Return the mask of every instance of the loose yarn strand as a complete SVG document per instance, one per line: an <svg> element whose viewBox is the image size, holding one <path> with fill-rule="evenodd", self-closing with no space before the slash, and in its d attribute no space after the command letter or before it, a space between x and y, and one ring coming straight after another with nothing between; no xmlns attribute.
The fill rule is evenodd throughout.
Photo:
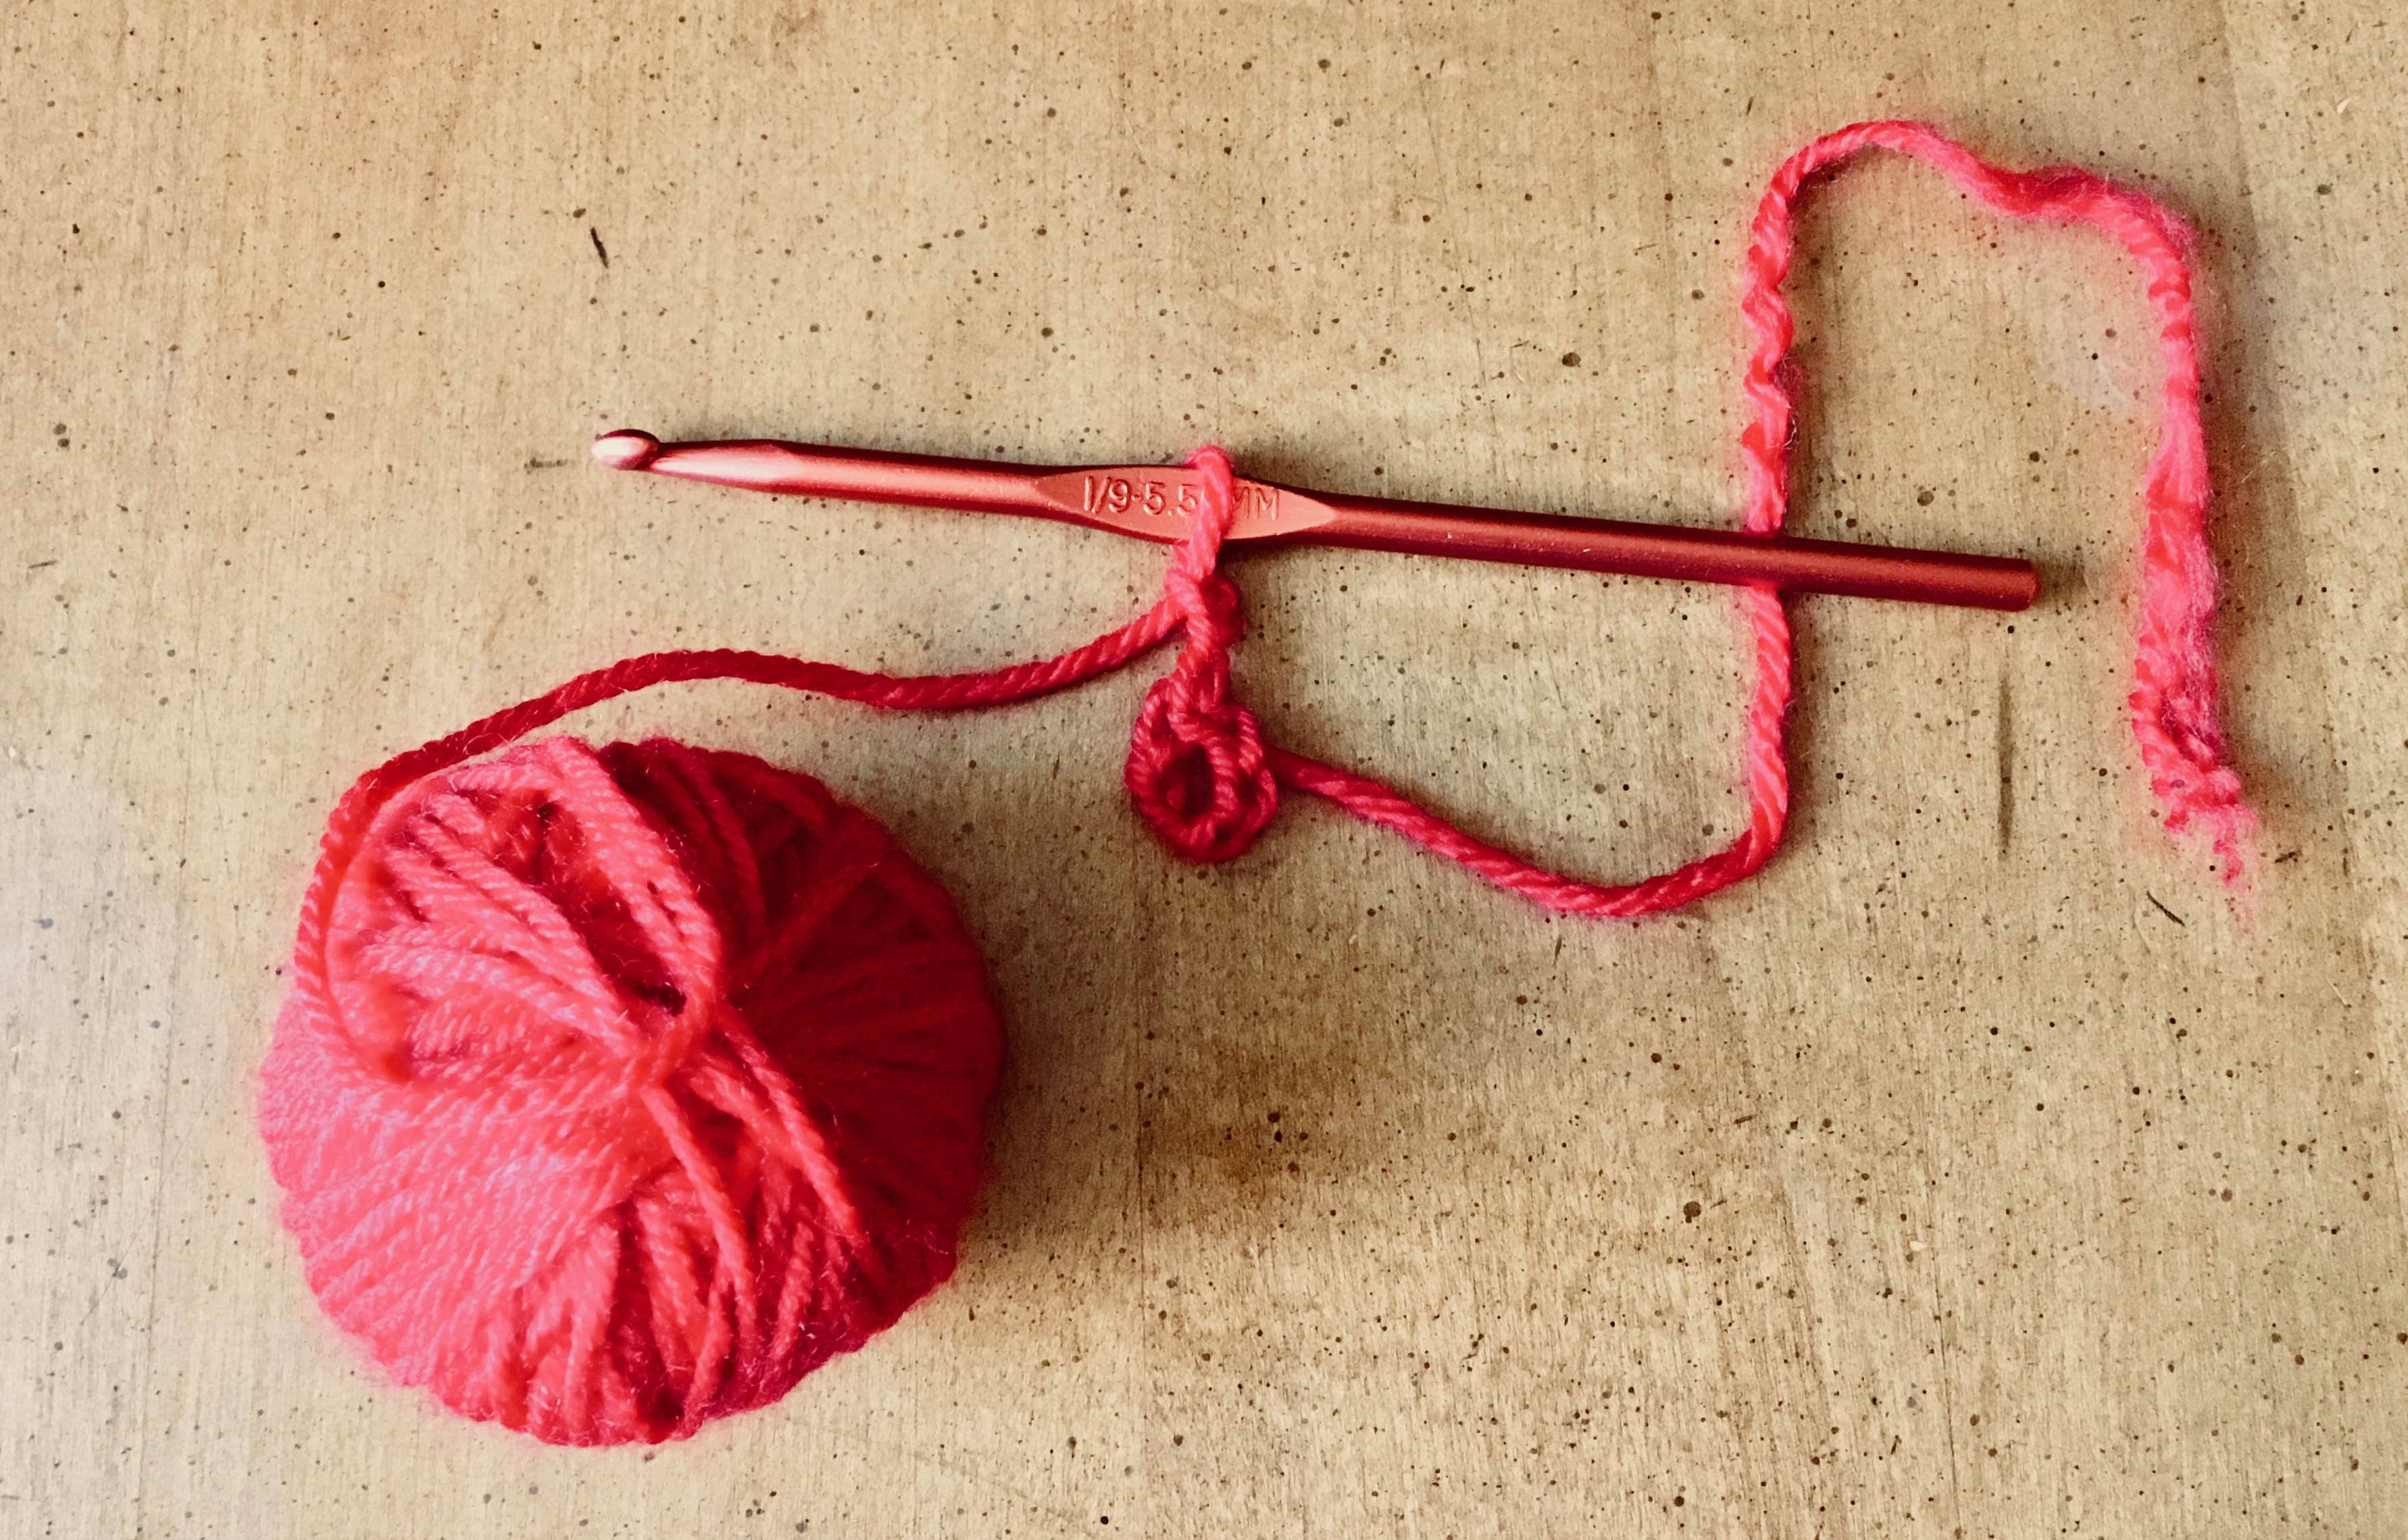
<svg viewBox="0 0 2408 1540"><path fill-rule="evenodd" d="M1795 204L1810 178L1872 147L1887 149L1930 164L1986 208L2014 219L2089 225L2118 240L2142 272L2157 322L2161 368L2158 444L2144 474L2139 635L2128 706L2130 724L2168 832L2200 836L2221 862L2224 882L2237 891L2243 877L2257 819L2244 801L2218 724L2211 624L2219 581L2204 529L2211 487L2200 413L2200 377L2188 254L2194 235L2177 215L2144 193L2077 167L2054 166L2019 174L1990 165L1924 124L1891 120L1857 124L1817 139L1794 154L1777 170L1759 203L1742 275L1742 309L1756 337L1742 385L1757 416L1740 440L1750 478L1743 528L1761 535L1778 531L1785 516L1793 400L1782 367L1795 330L1782 290L1791 262ZM1761 725L1765 695L1760 687L1750 727ZM1770 643L1759 615L1759 654Z"/></svg>
<svg viewBox="0 0 2408 1540"><path fill-rule="evenodd" d="M1557 911L1627 918L1683 905L1755 873L1774 851L1785 828L1788 796L1783 730L1790 696L1791 642L1783 601L1770 588L1743 589L1739 600L1755 654L1740 749L1748 818L1728 847L1659 876L1627 885L1598 885L1536 866L1478 839L1378 781L1263 744L1254 716L1233 698L1228 651L1244 633L1239 596L1216 563L1232 511L1232 473L1225 453L1208 446L1188 462L1205 475L1203 507L1173 551L1162 599L1128 624L1058 656L989 671L898 677L770 654L723 649L654 652L618 662L396 758L356 782L331 818L303 920L304 939L322 926L322 904L379 806L399 787L505 744L587 706L659 683L718 678L752 680L897 710L953 710L1007 704L1068 687L1121 666L1177 634L1184 640L1179 662L1149 692L1133 733L1125 779L1136 807L1172 849L1189 860L1216 863L1244 852L1277 810L1277 783L1313 793L1458 863L1495 885ZM2159 441L2143 480L2141 619L2129 706L2130 723L2168 831L2203 835L2229 885L2241 882L2255 820L2228 761L2218 720L2210 626L2218 580L2204 532L2208 490L2186 224L2148 195L2072 166L2014 173L1989 164L1922 123L1895 121L1860 123L1814 140L1780 165L1760 200L1742 271L1741 310L1755 337L1741 386L1756 415L1738 441L1747 479L1742 527L1752 534L1776 534L1785 520L1795 403L1786 362L1796 325L1782 292L1792 261L1796 205L1811 178L1874 147L1927 163L1988 208L2014 219L2089 224L2117 238L2143 271L2158 318L2162 369Z"/></svg>
<svg viewBox="0 0 2408 1540"><path fill-rule="evenodd" d="M2186 252L2192 236L2179 217L2143 193L2071 166L2015 174L1990 165L1927 126L1902 121L1859 123L1812 142L1778 168L1758 207L1742 272L1741 309L1755 337L1742 386L1756 415L1739 441L1748 478L1742 528L1751 534L1777 534L1785 520L1795 411L1786 360L1796 327L1782 291L1793 255L1795 205L1810 178L1871 147L1886 148L1929 164L1986 207L2014 219L2089 224L2117 238L2142 269L2158 321L2163 373L2158 445L2145 474L2140 628L2129 703L2130 722L2168 832L2201 834L2220 862L2228 887L2241 884L2256 820L2229 764L2217 718L2211 626L2218 578L2204 530L2210 486L2200 411L2200 373ZM1775 590L1752 587L1739 600L1755 645L1753 687L1741 734L1748 820L1729 847L1660 876L1623 887L1594 884L1541 868L1478 840L1379 782L1275 749L1271 760L1283 783L1326 797L1359 817L1409 837L1498 886L1556 911L1627 918L1680 906L1753 874L1772 854L1785 827L1788 784L1783 734L1791 691L1791 640L1784 609Z"/></svg>
<svg viewBox="0 0 2408 1540"><path fill-rule="evenodd" d="M1773 854L1784 831L1789 799L1783 732L1791 692L1791 637L1780 594L1763 586L1741 591L1740 611L1753 643L1752 683L1740 744L1747 818L1729 846L1659 876L1625 885L1596 884L1534 865L1472 836L1379 781L1264 744L1254 714L1234 699L1228 652L1244 632L1239 595L1216 563L1231 514L1234 478L1225 453L1208 446L1188 462L1204 475L1203 507L1173 551L1162 599L1134 620L1066 654L990 671L898 677L770 654L720 649L647 653L591 673L390 762L356 783L329 822L319 877L338 877L346 850L393 791L600 701L659 683L723 677L771 684L896 710L963 710L1025 700L1112 671L1178 634L1183 646L1172 671L1151 689L1134 729L1125 780L1138 811L1178 855L1215 863L1245 852L1276 811L1278 784L1312 793L1410 839L1507 891L1558 912L1629 918L1680 906L1752 875ZM1758 205L1742 270L1741 310L1754 336L1741 388L1756 415L1738 440L1746 478L1742 527L1752 534L1777 534L1785 520L1795 407L1787 359L1796 325L1782 292L1793 258L1796 205L1811 178L1870 148L1884 148L1930 164L1986 207L2014 219L2088 224L2118 239L2143 271L2158 321L2163 378L2158 445L2144 477L2141 615L2129 721L2168 832L2202 835L2232 886L2241 882L2254 823L2219 730L2210 628L2218 580L2204 532L2208 487L2186 224L2148 195L2073 166L2016 173L1990 165L1925 125L1897 121L1856 124L1813 141L1778 168Z"/></svg>

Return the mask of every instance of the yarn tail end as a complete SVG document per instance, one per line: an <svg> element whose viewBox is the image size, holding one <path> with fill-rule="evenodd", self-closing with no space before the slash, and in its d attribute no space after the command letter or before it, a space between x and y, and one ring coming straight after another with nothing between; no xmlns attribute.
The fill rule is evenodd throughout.
<svg viewBox="0 0 2408 1540"><path fill-rule="evenodd" d="M2258 867L2259 821L2253 808L2236 799L2188 806L2169 799L2165 802L2164 826L2168 834L2188 845L2203 848L2233 903L2246 910L2253 894L2255 875Z"/></svg>

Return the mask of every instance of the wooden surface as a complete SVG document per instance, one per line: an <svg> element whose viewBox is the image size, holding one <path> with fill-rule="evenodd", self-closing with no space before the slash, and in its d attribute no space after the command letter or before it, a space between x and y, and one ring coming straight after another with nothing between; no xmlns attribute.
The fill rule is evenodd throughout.
<svg viewBox="0 0 2408 1540"><path fill-rule="evenodd" d="M10 487L0 526L0 906L7 1054L0 1186L0 1532L9 1535L2396 1534L2408 1504L2403 578L2408 563L2401 24L2383 3L1890 5L1086 7L885 6L120 8L39 0L0 21L0 396ZM594 472L584 440L617 424L1051 461L1161 460L1213 437L1256 473L1314 486L1716 523L1736 505L1734 253L1761 179L1813 133L1889 114L1927 116L2008 164L2070 160L2139 181L2201 224L2231 732L2267 829L2251 920L2154 832L2121 712L2151 360L2132 275L2090 235L1994 227L1916 168L1867 164L1814 194L1796 287L1809 380L1795 528L2034 556L2049 594L2024 618L1803 601L1793 834L1757 880L1657 924L1555 921L1324 807L1292 806L1252 856L1204 873L1169 863L1124 806L1117 760L1142 677L993 716L910 721L734 685L662 690L579 721L588 735L664 731L810 769L887 821L953 888L987 952L1012 1037L987 1197L953 1282L886 1335L769 1409L658 1452L561 1452L450 1419L368 1374L307 1295L249 1115L299 889L331 799L376 760L631 650L724 643L908 670L985 664L1082 640L1141 603L1160 553L1070 528L762 498ZM1741 649L1725 594L1333 552L1247 560L1242 687L1277 741L1391 777L1489 836L1598 877L1657 870L1727 836Z"/></svg>

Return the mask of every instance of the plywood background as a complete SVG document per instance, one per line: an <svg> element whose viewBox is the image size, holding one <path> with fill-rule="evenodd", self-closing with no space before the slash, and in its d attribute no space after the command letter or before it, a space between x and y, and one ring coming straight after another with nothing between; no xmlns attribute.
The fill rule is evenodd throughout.
<svg viewBox="0 0 2408 1540"><path fill-rule="evenodd" d="M36 0L0 20L1 807L1 1532L10 1535L2387 1534L2408 1508L2403 599L2408 599L2401 24L2378 0L2210 4L991 7L965 5L121 6ZM900 720L736 686L663 690L581 720L588 734L665 731L808 767L885 820L951 885L987 951L1012 1036L987 1195L954 1281L890 1333L771 1409L658 1452L564 1453L446 1418L366 1372L305 1291L248 1114L299 889L327 806L361 767L593 664L662 645L744 645L903 670L978 665L1068 645L1128 614L1157 578L1157 551L1058 527L759 498L592 471L584 440L618 424L1054 461L1168 459L1210 436L1258 473L1317 486L1717 523L1736 506L1733 256L1761 178L1813 132L1884 114L1925 115L2010 164L2070 159L2146 185L2202 225L2231 727L2267 831L2253 921L2155 834L2120 715L2151 364L2134 280L2095 236L1992 226L1914 167L1866 165L1816 194L1797 286L1809 378L1797 528L2034 556L2050 592L2020 619L1805 600L1792 839L1755 882L1642 926L1552 920L1325 808L1294 806L1249 858L1202 873L1168 862L1123 805L1116 759L1142 677L966 720ZM1724 594L1334 553L1248 560L1242 686L1278 741L1391 776L1484 834L1598 877L1657 870L1727 834L1740 647Z"/></svg>

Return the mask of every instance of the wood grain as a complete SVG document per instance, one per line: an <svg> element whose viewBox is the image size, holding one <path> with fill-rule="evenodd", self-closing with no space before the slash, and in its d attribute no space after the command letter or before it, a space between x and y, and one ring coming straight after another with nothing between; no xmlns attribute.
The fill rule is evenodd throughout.
<svg viewBox="0 0 2408 1540"><path fill-rule="evenodd" d="M1124 1534L2383 1535L2408 1511L2407 831L2402 829L2408 542L2401 24L2383 3L1682 6L904 7L102 7L38 0L0 19L0 424L14 478L0 533L0 1010L7 1054L0 1112L0 1534ZM1748 886L1653 925L1554 921L1326 809L1292 807L1251 857L1205 873L1170 863L1124 806L1116 762L1141 678L970 720L895 720L731 686L669 690L589 714L587 734L666 732L809 768L884 820L953 887L988 953L1013 1038L987 1197L954 1281L890 1333L771 1409L658 1452L558 1452L446 1418L366 1374L305 1291L248 1116L296 898L326 806L361 767L593 664L664 645L742 645L903 670L984 664L1082 640L1142 601L1159 552L1075 530L680 488L590 471L585 438L614 425L1068 463L1166 459L1211 437L1264 478L1332 489L1713 524L1734 508L1735 252L1761 178L1813 133L1874 115L1925 116L2008 164L2070 160L2141 182L2202 227L2231 727L2268 827L2250 915L2157 836L2120 718L2150 365L2143 300L2117 255L2079 232L1996 228L1916 168L1869 164L1813 194L1796 287L1808 381L1795 528L2035 558L2049 591L2023 618L1803 600L1796 821L1785 854ZM1727 597L1662 584L1301 551L1246 563L1242 687L1279 742L1391 777L1486 835L1598 877L1657 870L1727 833L1740 655Z"/></svg>

